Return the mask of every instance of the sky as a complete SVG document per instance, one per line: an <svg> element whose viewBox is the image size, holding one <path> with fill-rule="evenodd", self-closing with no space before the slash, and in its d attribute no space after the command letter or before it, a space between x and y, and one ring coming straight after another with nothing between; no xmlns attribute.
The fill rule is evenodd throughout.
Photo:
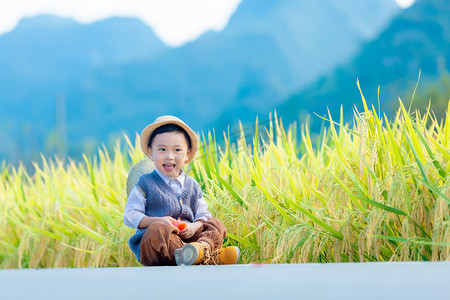
<svg viewBox="0 0 450 300"><path fill-rule="evenodd" d="M0 34L13 30L21 18L45 13L72 18L81 23L89 23L113 16L120 16L137 17L150 26L158 37L167 44L175 47L196 39L203 33L208 30L220 31L225 27L230 17L238 6L241 0L0 0ZM394 0L403 8L409 7L415 0Z"/></svg>

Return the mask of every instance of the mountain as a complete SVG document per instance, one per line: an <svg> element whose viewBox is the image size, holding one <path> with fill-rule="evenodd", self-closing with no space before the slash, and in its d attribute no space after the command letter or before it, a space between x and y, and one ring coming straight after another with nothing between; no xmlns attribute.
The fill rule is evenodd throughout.
<svg viewBox="0 0 450 300"><path fill-rule="evenodd" d="M326 0L315 1L299 0L243 0L223 31L206 33L195 41L166 53L157 60L145 62L141 61L107 67L90 77L92 88L88 90L74 89L68 98L81 99L75 111L83 111L83 100L96 107L102 107L107 98L110 110L103 116L108 120L114 120L107 123L96 120L94 115L74 115L73 124L98 124L97 132L117 132L122 129L133 132L140 129L161 114L174 114L182 118L197 130L205 129L209 126L218 126L217 119L224 111L231 110L233 116L236 109L244 115L246 111L265 112L295 91L354 55L365 41L376 37L378 33L399 10L393 0L350 1ZM226 118L222 124L227 124L234 119ZM125 111L123 103L127 104Z"/></svg>
<svg viewBox="0 0 450 300"><path fill-rule="evenodd" d="M237 117L266 112L290 95L354 56L365 41L375 38L399 10L393 0L342 1L336 0L243 0L225 28L222 32L208 32L195 41L175 49L168 49L154 35L151 29L135 19L114 18L84 26L68 19L46 16L24 19L15 30L0 37L0 106L0 135L11 142L0 146L0 157L24 158L37 151L48 153L64 146L72 156L86 150L87 145L97 145L119 135L123 131L131 133L138 131L161 114L178 115L198 131L211 126L223 128ZM227 117L217 121L224 112Z"/></svg>
<svg viewBox="0 0 450 300"><path fill-rule="evenodd" d="M354 103L361 109L361 97L355 83L358 78L363 92L368 103L378 107L378 86L380 86L380 100L381 110L390 115L398 105L399 96L407 106L411 99L420 71L421 75L418 89L422 95L422 90L426 90L428 85L440 80L441 75L447 76L450 68L450 8L445 0L416 0L415 4L404 11L392 21L389 27L381 33L379 38L367 44L360 53L351 62L343 65L335 72L318 80L302 91L292 96L285 102L277 107L277 112L284 119L286 123L303 118L306 114L314 112L320 115L326 114L326 106L333 112L337 112L342 103L346 115L346 119L350 121ZM415 101L428 101L428 99L416 99Z"/></svg>
<svg viewBox="0 0 450 300"><path fill-rule="evenodd" d="M264 33L268 45L277 45L277 57L283 58L287 63L272 60L269 56L259 55L259 48L244 46L249 55L240 55L242 61L251 62L259 58L261 62L250 65L253 71L243 75L243 79L236 91L225 98L223 102L228 104L217 117L210 121L208 125L216 128L220 131L240 119L245 119L256 114L265 114L295 91L300 90L321 76L333 71L337 66L349 60L358 53L361 45L370 40L375 39L399 10L394 1L337 1L333 0L311 1L243 1L223 33L224 45L234 45L237 36L242 36L242 40L248 40L247 34L253 32ZM244 52L238 48L235 53ZM228 46L235 48L239 46Z"/></svg>
<svg viewBox="0 0 450 300"><path fill-rule="evenodd" d="M9 77L32 80L37 83L43 83L48 82L57 83L69 81L95 69L113 63L124 63L138 59L146 59L154 57L168 49L166 45L155 36L150 28L137 19L131 18L112 18L100 21L87 25L82 25L71 19L47 15L38 16L22 19L13 31L0 36L0 64L2 68L2 76L7 73Z"/></svg>
<svg viewBox="0 0 450 300"><path fill-rule="evenodd" d="M274 1L268 0L252 0L243 2L224 32L227 37L243 36L257 32L272 38L281 53L289 62L291 77L283 78L287 85L297 87L302 86L314 79L319 75L332 70L336 65L352 57L358 50L362 42L375 38L380 31L399 10L394 1L387 0L377 1L346 1L332 0L310 1L299 0L295 1L289 0Z"/></svg>
<svg viewBox="0 0 450 300"><path fill-rule="evenodd" d="M63 97L76 83L88 87L90 83L83 79L86 75L106 66L126 63L132 61L153 59L169 49L166 45L155 36L152 30L138 19L130 18L112 18L86 25L82 25L71 19L45 15L22 19L13 31L0 36L0 116L0 127L1 135L11 142L0 145L0 157L16 158L29 156L30 152L44 151L45 142L55 125L55 99Z"/></svg>

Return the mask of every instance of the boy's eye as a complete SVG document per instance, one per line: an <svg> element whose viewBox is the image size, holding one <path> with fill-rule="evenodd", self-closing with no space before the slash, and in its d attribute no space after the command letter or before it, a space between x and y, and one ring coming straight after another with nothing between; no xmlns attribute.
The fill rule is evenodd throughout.
<svg viewBox="0 0 450 300"><path fill-rule="evenodd" d="M158 151L165 151L165 148L158 148Z"/></svg>
<svg viewBox="0 0 450 300"><path fill-rule="evenodd" d="M181 149L175 149L175 152L181 152L183 150Z"/></svg>

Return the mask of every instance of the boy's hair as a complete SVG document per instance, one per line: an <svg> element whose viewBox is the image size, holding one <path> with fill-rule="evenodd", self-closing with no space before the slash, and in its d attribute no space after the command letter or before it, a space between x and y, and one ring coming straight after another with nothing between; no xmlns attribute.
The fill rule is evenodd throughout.
<svg viewBox="0 0 450 300"><path fill-rule="evenodd" d="M155 129L152 133L149 139L148 146L150 149L153 140L156 135L168 132L174 132L183 133L187 142L188 146L188 149L191 149L191 142L190 138L188 134L181 126L174 124L165 124Z"/></svg>

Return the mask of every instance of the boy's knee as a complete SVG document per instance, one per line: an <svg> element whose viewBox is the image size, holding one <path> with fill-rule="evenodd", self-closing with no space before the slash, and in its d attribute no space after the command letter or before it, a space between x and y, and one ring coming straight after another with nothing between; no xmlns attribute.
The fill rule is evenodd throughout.
<svg viewBox="0 0 450 300"><path fill-rule="evenodd" d="M225 238L227 230L225 225L219 219L215 218L210 218L205 224L208 229L209 227L209 230L216 231L221 237L223 239ZM206 230L208 230L207 228Z"/></svg>
<svg viewBox="0 0 450 300"><path fill-rule="evenodd" d="M211 218L207 221L204 223L215 224L219 224L223 223L217 218L213 217Z"/></svg>
<svg viewBox="0 0 450 300"><path fill-rule="evenodd" d="M168 224L160 221L156 221L152 223L148 227L147 231L149 235L156 236L163 235L167 235L171 233L178 233L178 228L172 225L173 224Z"/></svg>
<svg viewBox="0 0 450 300"><path fill-rule="evenodd" d="M142 238L142 241L144 241L153 237L159 236L162 232L166 232L170 229L167 228L171 225L163 224L165 223L158 221L154 221L156 222L151 223L148 227Z"/></svg>
<svg viewBox="0 0 450 300"><path fill-rule="evenodd" d="M207 222L213 225L214 227L224 229L226 228L222 221L217 218L213 218L215 217L211 218L207 221Z"/></svg>
<svg viewBox="0 0 450 300"><path fill-rule="evenodd" d="M149 230L151 230L155 228L158 228L163 227L168 225L160 221L154 221L156 222L152 222L148 227Z"/></svg>

